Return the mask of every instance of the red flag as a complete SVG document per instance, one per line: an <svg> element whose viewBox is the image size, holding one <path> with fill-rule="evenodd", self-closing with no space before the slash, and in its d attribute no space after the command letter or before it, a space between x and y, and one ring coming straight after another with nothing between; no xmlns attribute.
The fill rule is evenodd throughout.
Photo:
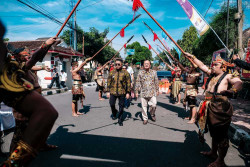
<svg viewBox="0 0 250 167"><path fill-rule="evenodd" d="M120 36L123 37L124 37L125 33L124 29L126 28L122 28L120 32Z"/></svg>
<svg viewBox="0 0 250 167"><path fill-rule="evenodd" d="M151 49L152 48L150 44L148 44L149 48L150 51Z"/></svg>
<svg viewBox="0 0 250 167"><path fill-rule="evenodd" d="M133 0L133 6L132 10L136 12L139 8L143 6L143 5L140 0Z"/></svg>
<svg viewBox="0 0 250 167"><path fill-rule="evenodd" d="M157 34L155 33L154 32L154 37L153 41L157 40L158 38Z"/></svg>
<svg viewBox="0 0 250 167"><path fill-rule="evenodd" d="M126 44L124 44L124 48L126 48Z"/></svg>

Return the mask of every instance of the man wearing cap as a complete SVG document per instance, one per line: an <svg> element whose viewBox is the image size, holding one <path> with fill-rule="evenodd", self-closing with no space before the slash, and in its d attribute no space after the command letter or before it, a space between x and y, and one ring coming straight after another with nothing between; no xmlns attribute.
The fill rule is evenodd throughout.
<svg viewBox="0 0 250 167"><path fill-rule="evenodd" d="M216 160L208 166L226 166L224 159L227 153L229 146L228 130L231 122L231 118L233 114L233 107L227 97L233 97L242 87L242 82L238 76L232 74L228 74L228 67L234 66L223 59L218 55L213 63L212 61L212 68L210 69L206 66L192 54L186 53L184 54L192 59L199 68L210 76L206 84L205 100L201 102L198 110L197 123L199 130L200 140L204 143L204 134L207 130L207 124L212 138L212 147L211 151L207 152L200 152L204 155L216 159Z"/></svg>
<svg viewBox="0 0 250 167"><path fill-rule="evenodd" d="M110 98L110 104L112 112L112 118L114 121L117 117L116 116L118 111L117 110L115 107L116 99L120 100L119 101L119 107L118 122L120 126L123 126L123 122L122 117L124 111L124 107L125 99L129 99L131 91L131 81L129 73L125 70L122 70L123 60L121 59L116 59L115 64L115 68L114 70L110 72L107 83L107 97Z"/></svg>

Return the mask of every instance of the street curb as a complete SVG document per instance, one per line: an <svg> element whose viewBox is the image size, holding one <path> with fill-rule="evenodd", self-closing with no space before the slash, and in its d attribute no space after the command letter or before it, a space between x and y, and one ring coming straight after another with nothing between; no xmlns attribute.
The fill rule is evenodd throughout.
<svg viewBox="0 0 250 167"><path fill-rule="evenodd" d="M42 95L45 96L57 94L63 93L67 91L68 91L68 87L64 87L66 88L52 90L46 91L42 91Z"/></svg>
<svg viewBox="0 0 250 167"><path fill-rule="evenodd" d="M239 149L246 153L250 153L250 135L245 131L241 129L236 125L235 125L232 123L231 122L229 129L228 134L231 142L235 144ZM196 105L199 106L200 102L202 101L201 99L197 97L197 101Z"/></svg>

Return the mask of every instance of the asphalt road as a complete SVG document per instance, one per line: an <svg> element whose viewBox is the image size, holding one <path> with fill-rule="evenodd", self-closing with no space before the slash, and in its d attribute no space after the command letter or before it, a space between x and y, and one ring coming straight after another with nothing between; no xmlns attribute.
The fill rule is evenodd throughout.
<svg viewBox="0 0 250 167"><path fill-rule="evenodd" d="M59 145L58 149L53 151L40 153L38 157L31 163L31 167L67 167L71 166L98 167L108 166L117 167L132 167L134 166L143 167L204 167L213 161L201 155L199 152L205 150L209 150L211 141L209 134L206 134L206 143L202 146L198 140L197 127L193 125L186 124L187 121L183 119L187 114L183 109L182 105L174 105L169 102L168 95L159 95L156 114L157 122L149 121L148 125L143 125L140 116L141 109L139 100L128 109L125 109L124 120L124 126L120 126L110 118L111 114L108 99L104 101L99 101L97 92L95 92L95 88L86 88L85 92L87 96L84 102L85 107L79 111L85 114L77 118L71 116L71 92L49 96L45 97L55 106L59 113L59 117L54 126L47 143ZM234 145L231 144L226 159L226 165L234 167L241 167L245 166L247 160L241 154ZM5 139L8 143L11 133Z"/></svg>

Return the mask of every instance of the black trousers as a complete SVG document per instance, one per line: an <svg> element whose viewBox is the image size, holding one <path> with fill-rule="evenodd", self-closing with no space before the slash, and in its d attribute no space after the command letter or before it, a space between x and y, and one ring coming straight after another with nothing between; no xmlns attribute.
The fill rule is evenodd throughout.
<svg viewBox="0 0 250 167"><path fill-rule="evenodd" d="M65 82L66 81L61 81L61 85L64 89L66 87Z"/></svg>
<svg viewBox="0 0 250 167"><path fill-rule="evenodd" d="M54 83L55 81L56 83L56 87L59 88L60 88L59 79L59 77L53 77L51 84L50 83L49 88L53 88L52 87Z"/></svg>
<svg viewBox="0 0 250 167"><path fill-rule="evenodd" d="M119 113L118 118L121 119L124 111L125 97L125 95L116 96L111 94L110 97L109 103L110 103L111 108L113 116L115 117L117 113L117 109L115 108L116 100L117 98L119 102Z"/></svg>

